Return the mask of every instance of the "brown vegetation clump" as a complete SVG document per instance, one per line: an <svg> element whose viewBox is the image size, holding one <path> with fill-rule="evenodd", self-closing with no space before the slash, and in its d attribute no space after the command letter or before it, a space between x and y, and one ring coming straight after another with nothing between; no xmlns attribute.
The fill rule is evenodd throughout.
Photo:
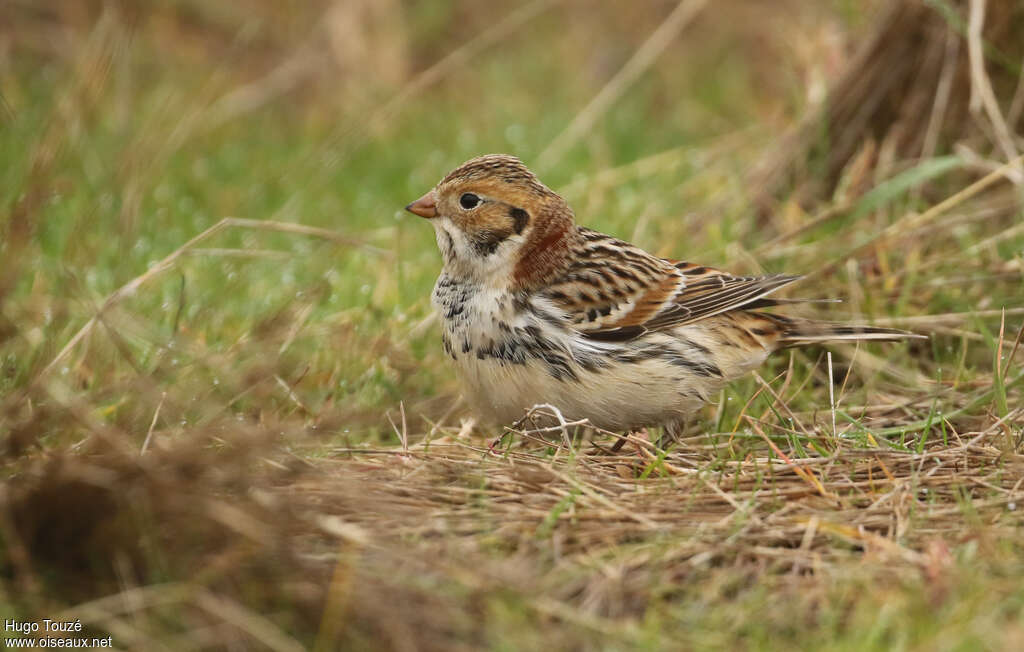
<svg viewBox="0 0 1024 652"><path fill-rule="evenodd" d="M956 150L979 161L992 157L1010 160L1018 156L1022 145L1015 136L1024 124L1024 86L1020 70L1024 56L1024 7L1020 3L967 0L948 3L901 0L881 4L842 71L830 84L826 97L767 152L750 178L766 195L781 192L800 179L798 194L808 201L829 197L842 179L862 184L873 176L867 172L880 165L882 178L895 166ZM817 174L805 174L808 167L817 170Z"/></svg>

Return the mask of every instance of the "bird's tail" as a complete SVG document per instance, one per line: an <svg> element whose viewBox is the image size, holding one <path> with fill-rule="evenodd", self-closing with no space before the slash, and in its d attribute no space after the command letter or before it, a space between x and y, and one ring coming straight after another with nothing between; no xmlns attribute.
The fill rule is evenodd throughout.
<svg viewBox="0 0 1024 652"><path fill-rule="evenodd" d="M783 317L771 314L772 319L778 319L782 328L782 334L779 340L780 347L792 347L827 342L874 340L891 341L909 339L927 339L926 336L896 329L857 325L845 325Z"/></svg>

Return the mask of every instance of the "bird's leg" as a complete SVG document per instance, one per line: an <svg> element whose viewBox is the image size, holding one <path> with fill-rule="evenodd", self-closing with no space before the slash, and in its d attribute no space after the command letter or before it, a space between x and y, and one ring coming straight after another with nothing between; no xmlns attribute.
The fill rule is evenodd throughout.
<svg viewBox="0 0 1024 652"><path fill-rule="evenodd" d="M619 437L610 450L613 453L617 453L623 447L627 440L629 434L628 432L624 435L619 435Z"/></svg>
<svg viewBox="0 0 1024 652"><path fill-rule="evenodd" d="M659 449L666 450L672 444L676 443L687 429L687 420L682 418L677 420L666 423L663 428L662 433L658 440L657 445Z"/></svg>
<svg viewBox="0 0 1024 652"><path fill-rule="evenodd" d="M625 435L621 435L610 450L614 453L618 452L624 445L627 441L630 435L635 434L646 440L650 441L650 436L647 428L639 428L641 429L628 431Z"/></svg>

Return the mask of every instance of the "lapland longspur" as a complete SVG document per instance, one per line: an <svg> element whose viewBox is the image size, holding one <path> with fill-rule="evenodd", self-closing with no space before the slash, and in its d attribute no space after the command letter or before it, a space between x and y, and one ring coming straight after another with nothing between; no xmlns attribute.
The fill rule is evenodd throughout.
<svg viewBox="0 0 1024 652"><path fill-rule="evenodd" d="M767 296L801 277L792 275L736 276L702 265L659 258L614 237L577 225L566 201L543 184L517 157L490 154L470 160L444 177L436 187L405 208L432 223L444 265L431 297L441 316L444 352L453 359L470 404L481 417L500 423L511 423L536 404L553 404L570 420L585 419L601 429L623 431L658 425L676 433L688 416L714 397L724 384L751 371L779 348L833 340L896 339L914 336L901 331L800 320L758 310L785 302Z"/></svg>

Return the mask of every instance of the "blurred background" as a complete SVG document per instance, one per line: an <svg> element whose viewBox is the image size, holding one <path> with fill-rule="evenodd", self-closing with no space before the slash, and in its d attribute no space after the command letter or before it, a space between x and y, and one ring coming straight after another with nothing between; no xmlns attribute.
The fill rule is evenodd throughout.
<svg viewBox="0 0 1024 652"><path fill-rule="evenodd" d="M0 423L7 477L3 605L23 615L182 575L195 565L214 564L207 586L256 600L260 614L280 600L303 608L275 619L284 629L341 637L318 621L334 566L277 555L310 532L307 510L238 489L290 485L318 460L355 447L395 446L460 432L467 413L443 356L428 296L441 265L431 228L401 209L469 157L495 152L514 153L570 201L579 221L663 255L738 271L809 273L803 295L843 298L829 316L922 330L933 336L927 344L836 353L836 371L850 405L901 405L858 422L868 435L944 409L964 428L1021 423L1005 368L1021 319L1024 256L1021 198L1024 109L1024 4L1015 0L756 1L426 0L0 0ZM469 598L455 590L440 607L404 586L375 592L359 616L386 629L388 603L408 601L407 623L421 623L415 604L453 611L426 626L438 639L473 628L455 616ZM814 350L772 363L765 378L787 370L806 381L792 408L810 413L828 405L829 380ZM702 430L721 433L760 385L741 381L702 416ZM232 509L214 510L217 535L184 517L204 495L225 496ZM645 613L632 592L613 608L598 600L588 614L611 618ZM280 524L265 541L244 510ZM280 581L282 561L321 576ZM151 542L109 561L109 551L138 536ZM354 481L330 491L353 500L367 485ZM71 505L80 517L56 527L54 511ZM347 632L366 644L384 631L371 627ZM515 630L522 616L513 608L495 622ZM252 562L237 535L270 556ZM122 627L128 646L152 642ZM281 597L263 595L278 580L287 585Z"/></svg>
<svg viewBox="0 0 1024 652"><path fill-rule="evenodd" d="M700 260L740 271L809 272L834 254L837 268L882 266L862 289L858 273L836 288L854 317L925 306L946 312L954 301L944 290L926 298L908 290L895 302L891 277L906 261L843 256L842 238L887 225L902 210L921 210L948 192L925 183L934 177L988 170L1017 152L1023 101L1018 2L990 3L982 22L983 70L999 116L995 121L970 65L967 2L722 2L647 2L636 5L570 0L489 3L370 1L247 2L5 1L0 36L5 162L0 177L5 209L5 321L32 344L8 349L3 383L20 387L47 365L107 297L224 217L296 223L337 231L341 241L234 226L205 241L105 313L143 364L172 369L177 384L194 379L226 399L238 388L214 385L210 359L228 351L237 364L260 324L301 321L269 362L262 344L250 351L292 384L300 375L319 416L341 409L338 419L381 428L379 406L403 401L436 418L446 410L429 401L454 390L437 354L428 296L440 262L430 229L400 209L457 164L483 152L506 152L519 156L571 202L581 223L628 238L662 255ZM114 370L117 345L93 330L52 369L75 386L105 392L135 377ZM810 223L832 201L840 220L821 219L831 240L790 238L776 247L772 240ZM1000 215L985 225L1008 225L1017 212L1012 197ZM971 220L960 242L984 239ZM978 288L966 287L975 303L991 307ZM171 354L165 345L181 339L182 349ZM870 202L853 205L874 187Z"/></svg>

